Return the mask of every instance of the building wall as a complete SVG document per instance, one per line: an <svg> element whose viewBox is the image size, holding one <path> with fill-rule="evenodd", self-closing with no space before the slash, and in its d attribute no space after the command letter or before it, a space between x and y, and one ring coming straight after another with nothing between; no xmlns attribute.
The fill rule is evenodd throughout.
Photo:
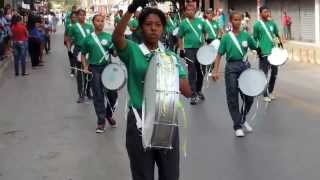
<svg viewBox="0 0 320 180"><path fill-rule="evenodd" d="M320 33L316 28L317 23L320 23L320 18L316 18L320 13L315 14L315 3L320 1L318 0L281 0L283 1L275 0L260 0L260 4L264 4L271 8L272 14L273 19L275 20L282 32L282 25L281 21L282 11L284 10L288 10L288 15L292 17L292 35L295 40L309 42L316 42L316 34L319 40L320 38ZM227 10L226 6L243 12L248 11L251 15L253 23L257 18L258 14L257 13L257 0L229 0L226 5L222 0L215 0L215 4L217 4L225 10Z"/></svg>

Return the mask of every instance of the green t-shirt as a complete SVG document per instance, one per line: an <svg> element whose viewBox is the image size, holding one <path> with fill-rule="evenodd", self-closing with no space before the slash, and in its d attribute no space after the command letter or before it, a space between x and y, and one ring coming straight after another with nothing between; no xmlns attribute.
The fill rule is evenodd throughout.
<svg viewBox="0 0 320 180"><path fill-rule="evenodd" d="M106 64L106 63L108 59L105 59L104 55L101 50L100 48L94 39L92 33L85 38L81 47L81 53L84 55L88 54L89 55L88 60L88 64L99 65ZM105 32L101 32L101 33L97 35L101 45L106 52L113 47L112 38L113 37L109 34Z"/></svg>
<svg viewBox="0 0 320 180"><path fill-rule="evenodd" d="M121 60L122 61L123 61L127 68L128 74L128 78L127 87L130 98L129 102L129 106L131 106L135 108L140 109L142 108L143 96L143 92L144 86L143 82L148 68L149 62L140 48L139 45L134 42L130 40L127 40L127 46L123 49L117 49L118 54ZM186 72L182 65L180 63L178 58L173 52L169 51L166 50L167 53L176 57L178 61L179 75L180 79L186 78Z"/></svg>
<svg viewBox="0 0 320 180"><path fill-rule="evenodd" d="M265 55L270 55L273 47L274 47L274 45L273 41L271 41L265 29L262 25L260 21L257 21L254 26L253 29L253 36L259 45L259 46L261 49L262 55L267 56ZM270 20L266 22L265 23L265 24L271 35L273 39L274 38L279 35L279 31L277 26L275 22L271 20Z"/></svg>
<svg viewBox="0 0 320 180"><path fill-rule="evenodd" d="M184 39L184 48L199 48L202 46L203 40L204 26L204 21L200 18L195 17L192 22L190 21L186 18L182 21L179 27L178 37L179 35L179 37ZM191 24L193 28L191 28L190 24ZM189 21L190 23L187 22ZM197 33L194 32L196 31Z"/></svg>
<svg viewBox="0 0 320 180"><path fill-rule="evenodd" d="M65 31L65 35L66 35L70 37L71 36L70 31L71 33L71 29L74 24L73 22L73 24L71 23L67 25Z"/></svg>
<svg viewBox="0 0 320 180"><path fill-rule="evenodd" d="M72 39L72 40L76 47L81 48L82 43L85 38L82 34L80 28L78 26L79 23L74 23L76 24L73 24L70 30L70 35ZM87 23L84 23L82 26L82 28L86 36L92 33L93 31L93 26Z"/></svg>
<svg viewBox="0 0 320 180"><path fill-rule="evenodd" d="M116 16L114 19L114 25L116 25L121 21L121 17L120 16Z"/></svg>
<svg viewBox="0 0 320 180"><path fill-rule="evenodd" d="M71 18L70 20L71 12L67 12L65 16L65 29L70 23L71 25Z"/></svg>
<svg viewBox="0 0 320 180"><path fill-rule="evenodd" d="M169 18L168 16L167 21L165 28L165 31L168 33L172 33L176 27L177 25L177 24L170 16Z"/></svg>
<svg viewBox="0 0 320 180"><path fill-rule="evenodd" d="M252 49L256 49L257 47L257 45L255 41L249 34L249 33L242 31L240 31L240 32L236 37L241 47L242 51L244 55L241 54L241 53L233 41L229 33L225 34L222 38L218 52L221 56L222 55L226 54L226 57L227 61L234 60L242 60L248 49L248 48Z"/></svg>
<svg viewBox="0 0 320 180"><path fill-rule="evenodd" d="M136 18L132 18L129 22L128 24L129 28L137 29L139 27L139 23L137 19Z"/></svg>
<svg viewBox="0 0 320 180"><path fill-rule="evenodd" d="M204 28L206 33L208 33L208 39L217 39L219 32L220 29L219 24L217 21L214 20L210 22L209 21L205 21L205 25ZM214 31L215 34L214 35L212 31Z"/></svg>

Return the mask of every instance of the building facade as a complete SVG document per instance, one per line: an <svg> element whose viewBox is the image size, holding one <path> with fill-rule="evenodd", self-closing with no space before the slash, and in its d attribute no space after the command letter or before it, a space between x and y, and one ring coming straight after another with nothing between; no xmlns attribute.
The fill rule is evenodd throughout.
<svg viewBox="0 0 320 180"><path fill-rule="evenodd" d="M292 36L293 40L308 42L313 42L320 43L320 0L205 0L204 9L210 8L222 8L226 13L229 8L243 12L248 11L252 17L252 21L255 21L258 17L258 9L261 5L265 5L269 7L272 11L272 17L276 22L282 30L281 18L284 10L288 12L288 15L292 17L292 22L293 22L291 27L292 31Z"/></svg>

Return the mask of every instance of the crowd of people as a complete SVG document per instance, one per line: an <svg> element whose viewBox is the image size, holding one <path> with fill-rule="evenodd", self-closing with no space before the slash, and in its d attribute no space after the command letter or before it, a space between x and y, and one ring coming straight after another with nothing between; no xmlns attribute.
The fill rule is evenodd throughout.
<svg viewBox="0 0 320 180"><path fill-rule="evenodd" d="M106 89L102 82L102 72L110 63L110 56L118 56L123 63L127 70L127 88L129 96L128 106L126 144L133 180L149 180L154 179L154 163L158 165L160 180L179 180L179 143L177 134L173 136L173 149L169 150L155 149L145 150L142 145L141 130L141 121L143 104L144 82L149 63L155 53L161 52L181 60L175 63L178 70L180 93L190 99L190 105L196 105L207 99L203 92L204 66L198 62L197 52L202 46L211 44L213 41L220 40L217 57L212 65L212 78L215 82L220 79L221 73L219 68L223 56L225 57L226 65L224 73L225 78L227 104L233 124L234 133L236 137L244 137L247 132L252 132L252 128L246 119L255 98L244 94L239 90L238 79L241 73L251 67L246 53L251 50L257 51L259 59L259 67L267 76L271 70L271 75L266 89L263 93L264 101L271 102L275 97L273 92L279 67L270 64L267 59L273 48L282 45L278 27L271 18L271 11L267 6L260 7L260 20L251 25L249 12L243 13L233 10L229 12L229 24L227 28L222 12L207 9L202 18L196 16L197 8L197 0L186 0L182 11L163 12L157 8L145 7L148 1L144 0L133 0L125 14L122 9L115 14L114 29L112 35L104 31L105 17L100 14L96 14L91 18L90 22L86 21L86 11L73 6L72 11L65 15L65 26L64 43L67 49L70 65L70 75L77 78L78 103L83 103L86 98L93 101L97 120L96 133L104 133L107 121L111 127L116 127L117 123L113 116L118 96L117 90ZM239 108L240 101L239 96L243 101L243 108ZM137 11L139 7L144 7L141 11ZM184 65L183 61L186 61L186 70Z"/></svg>
<svg viewBox="0 0 320 180"><path fill-rule="evenodd" d="M50 12L41 12L35 10L31 11L20 8L18 10L12 9L10 5L6 5L4 10L0 10L0 57L3 59L7 57L12 55L14 60L14 71L16 76L25 76L29 75L26 69L26 61L30 55L31 64L33 68L43 66L44 59L44 53L49 54L51 46L50 38L51 34L56 32L57 24L59 20L54 13Z"/></svg>

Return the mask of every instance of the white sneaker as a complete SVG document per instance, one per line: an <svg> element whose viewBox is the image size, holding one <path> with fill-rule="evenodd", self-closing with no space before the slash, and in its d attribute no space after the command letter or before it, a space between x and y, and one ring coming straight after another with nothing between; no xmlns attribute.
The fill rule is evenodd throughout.
<svg viewBox="0 0 320 180"><path fill-rule="evenodd" d="M244 131L241 129L239 129L235 131L235 136L238 137L244 137L245 135Z"/></svg>
<svg viewBox="0 0 320 180"><path fill-rule="evenodd" d="M74 73L73 75L71 72L70 77L74 77Z"/></svg>
<svg viewBox="0 0 320 180"><path fill-rule="evenodd" d="M248 133L249 131L249 133L253 131L253 129L250 124L246 121L243 125L243 126Z"/></svg>
<svg viewBox="0 0 320 180"><path fill-rule="evenodd" d="M273 100L269 97L264 97L264 101L267 102L271 102Z"/></svg>
<svg viewBox="0 0 320 180"><path fill-rule="evenodd" d="M212 77L212 73L209 73L208 76L211 77Z"/></svg>
<svg viewBox="0 0 320 180"><path fill-rule="evenodd" d="M271 100L275 100L276 99L276 95L274 94L270 94L269 96Z"/></svg>

